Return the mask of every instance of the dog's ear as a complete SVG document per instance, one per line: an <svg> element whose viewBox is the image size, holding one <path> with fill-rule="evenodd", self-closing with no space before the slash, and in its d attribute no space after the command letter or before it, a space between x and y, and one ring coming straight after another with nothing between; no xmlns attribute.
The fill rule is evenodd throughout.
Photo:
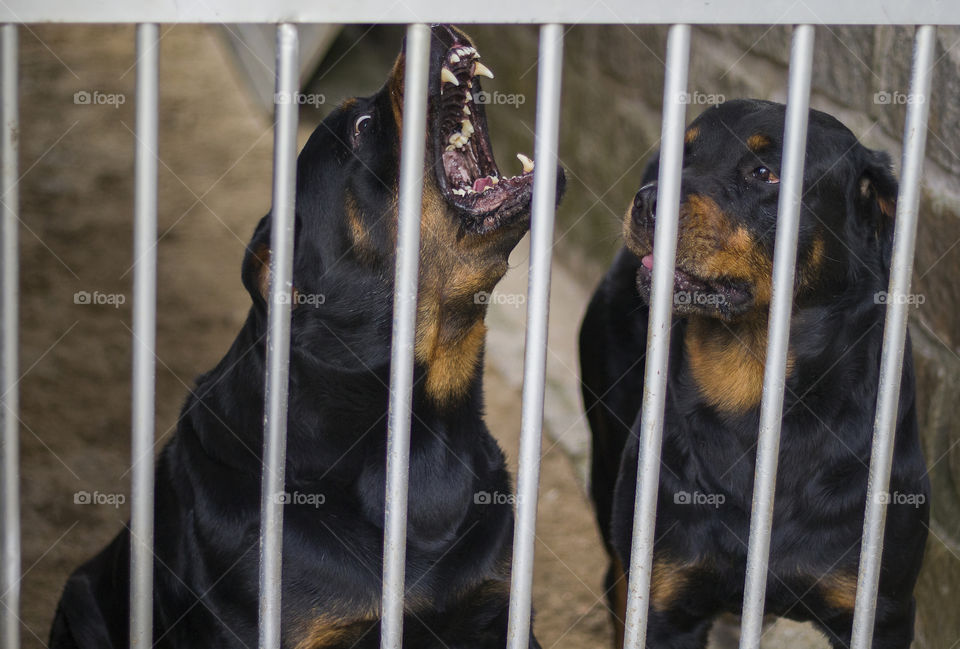
<svg viewBox="0 0 960 649"><path fill-rule="evenodd" d="M892 164L889 155L885 152L862 149L858 166L852 201L856 208L854 217L859 227L866 229L879 243L884 266L889 267L890 257L892 250L893 227L897 201L898 183L892 171Z"/></svg>
<svg viewBox="0 0 960 649"><path fill-rule="evenodd" d="M270 245L270 216L268 215L260 220L247 247L242 266L241 276L243 284L251 296L255 304L265 305L269 291L271 254Z"/></svg>

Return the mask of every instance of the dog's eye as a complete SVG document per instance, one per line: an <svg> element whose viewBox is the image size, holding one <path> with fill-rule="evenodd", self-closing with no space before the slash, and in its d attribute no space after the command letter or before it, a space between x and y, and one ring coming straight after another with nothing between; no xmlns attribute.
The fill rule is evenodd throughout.
<svg viewBox="0 0 960 649"><path fill-rule="evenodd" d="M761 181L770 184L776 184L780 182L780 180L778 176L765 166L760 166L752 171L752 176Z"/></svg>
<svg viewBox="0 0 960 649"><path fill-rule="evenodd" d="M357 137L369 126L372 119L372 115L361 115L356 121L354 127L354 136Z"/></svg>

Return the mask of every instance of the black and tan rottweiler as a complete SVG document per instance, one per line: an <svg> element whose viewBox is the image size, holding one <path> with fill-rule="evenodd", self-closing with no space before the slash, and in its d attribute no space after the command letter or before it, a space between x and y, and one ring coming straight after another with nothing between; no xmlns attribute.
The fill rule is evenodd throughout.
<svg viewBox="0 0 960 649"><path fill-rule="evenodd" d="M741 611L764 363L785 112L782 104L740 99L708 109L686 130L674 296L674 319L670 350L647 646L658 649L703 648L714 616ZM849 130L828 114L811 110L807 147L784 409L765 612L815 623L838 649L850 641L875 404L897 185L887 155L863 147ZM638 433L656 216L657 161L652 163L624 219L625 245L595 293L582 326L580 340L583 393L593 439L592 496L611 562L607 583L615 619L622 619L626 591L622 566L629 565L638 451ZM885 537L874 648L907 649L913 635L913 593L927 534L929 484L918 438L913 367L908 343L904 364Z"/></svg>
<svg viewBox="0 0 960 649"><path fill-rule="evenodd" d="M329 115L311 136L298 159L288 442L283 543L282 646L293 649L378 647L385 487L385 453L404 60L402 53L382 89L373 96L348 100ZM528 229L533 172L530 160L517 175L501 175L492 155L483 105L473 102L480 76L491 76L468 37L452 27L432 28L428 119L411 448L404 642L407 647L469 647L499 649L505 646L513 520L511 505L483 494L511 493L503 454L482 421L482 370L486 301L477 297L491 290L507 269L508 255ZM257 642L260 494L270 223L267 216L257 226L242 266L242 280L254 303L232 347L217 367L200 377L183 410L176 434L159 456L156 475L155 647L255 647ZM51 648L118 649L128 646L129 533L123 530L108 547L69 577L52 627Z"/></svg>

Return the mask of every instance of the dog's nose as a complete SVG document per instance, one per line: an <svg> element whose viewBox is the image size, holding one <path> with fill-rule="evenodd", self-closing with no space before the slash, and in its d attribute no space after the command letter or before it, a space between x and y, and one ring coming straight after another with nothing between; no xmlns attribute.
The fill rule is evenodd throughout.
<svg viewBox="0 0 960 649"><path fill-rule="evenodd" d="M636 194L634 200L634 205L633 216L638 225L649 227L653 225L656 210L657 192L657 183L650 183L640 188Z"/></svg>

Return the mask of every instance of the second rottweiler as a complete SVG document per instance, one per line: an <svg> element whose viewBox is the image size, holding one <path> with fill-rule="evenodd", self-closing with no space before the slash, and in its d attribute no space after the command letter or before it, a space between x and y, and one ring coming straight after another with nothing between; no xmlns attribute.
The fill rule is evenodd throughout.
<svg viewBox="0 0 960 649"><path fill-rule="evenodd" d="M386 432L397 216L397 191L404 84L402 54L381 91L369 97L348 100L317 127L298 158L288 441L284 519L281 645L291 649L378 648L384 511ZM472 100L481 76L490 76L468 36L455 29L438 25L432 32L427 154L423 200L421 257L410 461L404 647L501 649L505 646L513 520L512 506L482 496L512 491L503 454L483 423L482 375L486 301L477 297L492 290L507 269L508 255L527 230L533 177L530 160L516 176L502 176L492 156L483 105ZM253 301L247 321L219 366L200 377L181 414L177 432L157 460L153 647L256 647L262 431L271 221L266 216L256 228L242 267L242 280ZM51 634L51 648L116 649L129 646L128 618L130 534L124 529L105 550L75 571L66 584Z"/></svg>
<svg viewBox="0 0 960 649"><path fill-rule="evenodd" d="M669 360L647 647L689 649L704 647L713 618L722 612L741 613L764 363L785 107L769 102L741 99L706 110L686 131L674 296L674 321ZM765 612L815 623L837 648L849 646L877 389L897 185L887 156L864 148L844 126L827 114L811 110L779 461ZM593 438L592 494L611 563L607 581L615 618L622 620L626 594L623 567L629 565L638 451L638 433L656 216L657 164L653 162L625 218L625 246L595 293L580 333L583 394ZM913 635L914 591L927 533L929 486L917 431L913 365L907 340L873 647L908 649Z"/></svg>

